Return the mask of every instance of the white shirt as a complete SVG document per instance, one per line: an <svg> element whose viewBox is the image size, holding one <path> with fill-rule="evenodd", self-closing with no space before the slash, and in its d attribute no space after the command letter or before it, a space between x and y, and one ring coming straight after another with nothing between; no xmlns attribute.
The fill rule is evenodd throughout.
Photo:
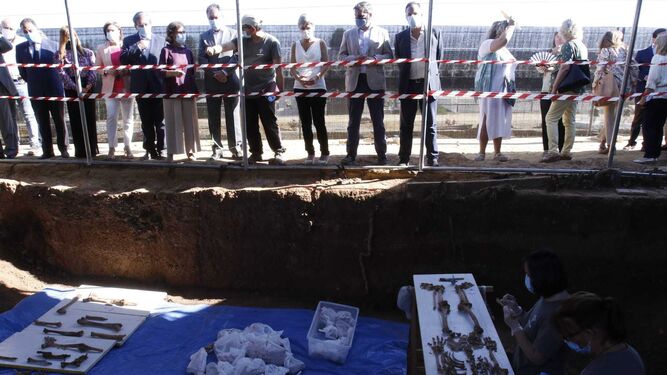
<svg viewBox="0 0 667 375"><path fill-rule="evenodd" d="M647 77L647 81L646 88L652 89L656 92L667 93L667 66L660 66L654 65L650 67L649 73ZM667 56L659 55L654 55L651 61L651 64L656 64L667 63ZM666 98L662 96L661 98Z"/></svg>
<svg viewBox="0 0 667 375"><path fill-rule="evenodd" d="M411 58L425 58L425 42L423 29L420 33L418 39L415 39L412 33L412 29L410 32ZM415 80L424 79L425 69L425 63L421 62L416 63L410 63L410 79Z"/></svg>
<svg viewBox="0 0 667 375"><path fill-rule="evenodd" d="M370 27L366 30L358 29L359 33L359 51L360 55L368 55L370 48L371 39L370 41L371 28ZM367 66L363 64L360 68L360 73L365 74L367 71Z"/></svg>
<svg viewBox="0 0 667 375"><path fill-rule="evenodd" d="M311 46L305 51L302 44L298 39L295 43L295 59L297 63L312 62L320 62L322 54L321 45L321 39L315 39ZM311 90L320 89L326 90L326 86L324 78L320 77L313 86L304 87L300 81L296 80L294 82L294 88ZM314 78L317 74L321 72L322 67L303 67L297 69L300 75L310 78Z"/></svg>
<svg viewBox="0 0 667 375"><path fill-rule="evenodd" d="M3 58L7 64L16 64L16 53L15 49L16 45L17 45L26 41L26 39L20 36L16 35L13 41L11 42L14 48L11 50L3 54ZM7 67L12 78L14 80L18 79L20 76L18 67L14 66L9 66L11 67Z"/></svg>

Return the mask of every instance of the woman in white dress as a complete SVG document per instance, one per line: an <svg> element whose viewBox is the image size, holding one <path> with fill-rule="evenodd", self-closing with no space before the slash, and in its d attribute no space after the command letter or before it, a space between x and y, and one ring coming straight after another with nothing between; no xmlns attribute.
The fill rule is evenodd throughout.
<svg viewBox="0 0 667 375"><path fill-rule="evenodd" d="M506 99L482 98L479 102L480 113L479 120L478 139L480 143L479 155L475 158L476 162L485 160L486 149L489 139L493 140L494 152L494 160L503 162L508 160L508 157L501 153L502 139L511 137L512 105ZM494 22L485 39L480 46L478 54L478 60L501 60L505 61L514 60L514 57L506 47L514 32L514 20L498 21ZM510 92L514 85L515 73L515 64L482 64L477 72L476 81L476 90L496 92Z"/></svg>

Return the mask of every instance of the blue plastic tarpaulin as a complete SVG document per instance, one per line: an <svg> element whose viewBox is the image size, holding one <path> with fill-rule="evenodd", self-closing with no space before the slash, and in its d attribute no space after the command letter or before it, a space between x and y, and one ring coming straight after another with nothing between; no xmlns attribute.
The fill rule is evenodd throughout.
<svg viewBox="0 0 667 375"><path fill-rule="evenodd" d="M306 336L315 311L298 309L273 309L202 305L190 306L178 305L161 308L147 319L122 347L113 349L90 371L90 375L115 374L184 374L191 354L215 340L219 330L227 328L242 329L255 322L265 323L277 331L283 330L283 337L289 338L294 356L307 364L304 374L330 374L397 375L406 373L408 325L369 318L359 317L352 347L345 364L340 365L324 360L309 357ZM11 310L0 315L0 342L23 329L50 309L66 296L64 292L49 288L24 299ZM14 370L0 368L0 374L14 374ZM211 354L208 361L213 361L215 356Z"/></svg>

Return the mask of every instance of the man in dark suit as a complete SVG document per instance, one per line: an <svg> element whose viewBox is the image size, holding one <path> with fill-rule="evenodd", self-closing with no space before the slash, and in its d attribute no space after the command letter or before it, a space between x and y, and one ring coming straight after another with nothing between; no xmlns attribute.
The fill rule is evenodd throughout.
<svg viewBox="0 0 667 375"><path fill-rule="evenodd" d="M50 117L54 120L58 147L63 158L70 157L67 150L68 142L68 135L64 119L64 102L37 100L32 99L31 103L37 120L42 141L42 154L41 159L46 159L54 157ZM38 28L34 21L28 17L21 21L20 25L27 38L26 42L21 43L16 46L16 63L36 63L53 64L58 47L56 43L46 38ZM54 97L64 97L63 85L56 69L48 68L19 68L19 72L24 81L27 82L29 95L33 97L47 96Z"/></svg>
<svg viewBox="0 0 667 375"><path fill-rule="evenodd" d="M160 52L165 45L165 38L152 34L151 21L148 15L142 12L134 14L133 21L138 33L125 37L121 52L121 64L134 65L153 65L158 64ZM164 116L162 99L154 98L136 98L138 109L141 120L144 139L143 144L146 154L143 158L145 160L149 158L160 160L164 159L162 152L164 148L165 136L163 120ZM154 69L148 70L130 70L130 92L141 94L156 94L163 93L163 85L159 70Z"/></svg>
<svg viewBox="0 0 667 375"><path fill-rule="evenodd" d="M638 138L644 119L644 107L638 104L640 98L637 98L635 107L635 111L631 127L630 139L624 149L633 149L636 145L636 139ZM652 35L652 42L651 46L637 52L635 56L635 61L638 63L650 63L655 53L655 41L658 35L667 31L665 28L659 28L654 31ZM649 72L650 66L640 66L635 92L639 93L643 93L645 89L647 77Z"/></svg>
<svg viewBox="0 0 667 375"><path fill-rule="evenodd" d="M409 27L395 35L395 58L426 58L425 22L420 4L416 2L409 2L405 8L405 12ZM408 166L412 148L414 124L418 106L421 113L423 106L423 100L404 99L400 101L400 133L399 166ZM425 68L425 62L399 64L399 94L422 94L424 90ZM427 106L426 135L426 162L428 166L438 166L437 127L436 129L437 100L433 97L429 97ZM430 47L430 56L428 82L429 90L441 90L439 71L439 66L436 61L442 59L444 46L441 32L433 31L431 36Z"/></svg>
<svg viewBox="0 0 667 375"><path fill-rule="evenodd" d="M238 159L240 155L240 149L242 141L242 133L240 125L240 118L238 110L239 98L235 97L216 98L206 97L209 130L213 141L213 150L212 159L217 160L222 157L221 122L221 107L224 102L225 120L228 146L233 158ZM223 25L219 4L212 4L207 7L206 14L211 28L200 35L199 46L199 64L224 64L237 62L237 57L232 51L222 52L222 45L236 38L236 32ZM240 86L239 80L235 68L228 69L213 68L204 70L205 77L204 82L207 94L235 94L239 92Z"/></svg>
<svg viewBox="0 0 667 375"><path fill-rule="evenodd" d="M7 99L0 99L0 130L6 146L3 148L1 141L0 144L0 158L13 158L17 156L19 146L18 129L16 119L15 107L11 101ZM7 96L17 96L18 92L15 86L7 67L0 67L0 95ZM4 36L0 35L0 63L5 63L4 59L2 54L14 49L12 45Z"/></svg>

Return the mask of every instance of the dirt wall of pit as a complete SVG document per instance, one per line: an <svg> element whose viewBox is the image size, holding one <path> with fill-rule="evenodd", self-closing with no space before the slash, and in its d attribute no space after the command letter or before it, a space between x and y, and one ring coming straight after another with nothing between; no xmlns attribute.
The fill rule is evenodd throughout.
<svg viewBox="0 0 667 375"><path fill-rule="evenodd" d="M658 179L630 180L607 176L477 179L463 178L464 182L452 182L453 175L376 179L301 174L294 185L258 173L164 170L128 171L117 168L60 167L55 170L38 166L2 166L0 188L0 252L16 259L34 259L74 275L104 276L177 286L195 286L264 292L283 291L326 298L370 299L390 306L400 285L410 284L413 273L473 272L479 284L493 285L499 295L509 291L525 302L532 300L523 287L521 258L534 249L550 249L561 255L568 272L572 291L587 290L619 298L627 312L634 342L650 365L666 364L660 353L666 352L665 334L667 243L667 193Z"/></svg>

